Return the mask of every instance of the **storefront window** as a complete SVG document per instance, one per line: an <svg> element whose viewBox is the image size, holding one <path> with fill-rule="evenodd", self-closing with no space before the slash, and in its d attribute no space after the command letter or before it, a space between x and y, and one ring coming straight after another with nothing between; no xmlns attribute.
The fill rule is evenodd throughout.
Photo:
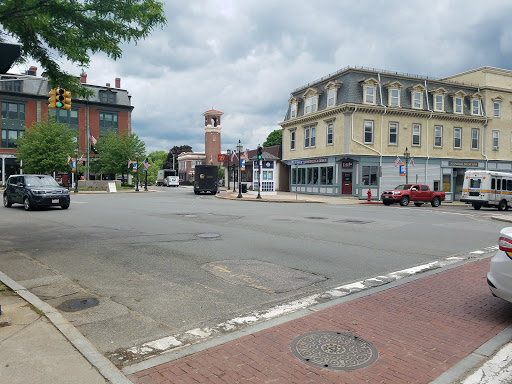
<svg viewBox="0 0 512 384"><path fill-rule="evenodd" d="M367 186L372 185L378 185L378 171L379 167L377 166L363 166L362 169L362 181L363 185Z"/></svg>
<svg viewBox="0 0 512 384"><path fill-rule="evenodd" d="M321 167L320 170L320 177L321 175L320 184L323 185L332 185L333 183L333 167Z"/></svg>

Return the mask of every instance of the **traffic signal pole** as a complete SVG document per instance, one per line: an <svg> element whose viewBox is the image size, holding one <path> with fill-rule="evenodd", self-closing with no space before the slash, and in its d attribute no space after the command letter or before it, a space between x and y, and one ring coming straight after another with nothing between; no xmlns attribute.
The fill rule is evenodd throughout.
<svg viewBox="0 0 512 384"><path fill-rule="evenodd" d="M262 165L262 147L258 145L257 151L258 163L259 168L258 175L258 192L257 199L261 199L261 193L260 195L261 189L261 185L262 177L261 173Z"/></svg>

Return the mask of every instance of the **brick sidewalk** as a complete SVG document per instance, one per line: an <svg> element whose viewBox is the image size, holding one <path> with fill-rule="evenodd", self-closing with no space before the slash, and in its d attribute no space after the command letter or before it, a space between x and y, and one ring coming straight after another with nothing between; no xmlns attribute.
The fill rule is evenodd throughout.
<svg viewBox="0 0 512 384"><path fill-rule="evenodd" d="M127 377L134 383L216 383L220 384L239 383L336 383L428 383L460 361L512 323L512 304L492 296L487 286L486 279L490 258L457 267L313 313L309 315L241 338L187 357L132 374ZM332 331L349 333L361 337L374 345L379 353L378 359L369 366L351 371L332 370L314 367L303 362L292 353L291 343L297 336L314 331Z"/></svg>

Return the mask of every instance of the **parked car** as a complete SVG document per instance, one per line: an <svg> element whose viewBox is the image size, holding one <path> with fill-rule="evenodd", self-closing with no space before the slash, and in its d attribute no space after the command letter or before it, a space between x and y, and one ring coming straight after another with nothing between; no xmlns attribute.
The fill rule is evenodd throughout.
<svg viewBox="0 0 512 384"><path fill-rule="evenodd" d="M492 258L490 264L490 270L487 275L487 282L491 291L494 296L499 297L507 301L512 302L512 227L506 227L501 230L498 244L500 248Z"/></svg>
<svg viewBox="0 0 512 384"><path fill-rule="evenodd" d="M398 202L402 206L406 206L412 201L416 206L420 206L425 203L430 203L434 207L438 207L445 198L445 192L439 191L431 191L428 185L422 184L403 184L398 186L391 190L386 190L381 195L381 199L384 205L390 205Z"/></svg>
<svg viewBox="0 0 512 384"><path fill-rule="evenodd" d="M69 190L59 185L52 176L46 175L11 175L7 181L3 196L3 201L4 207L11 207L11 205L16 203L24 205L25 210L30 210L36 207L59 206L63 209L69 208L70 204Z"/></svg>

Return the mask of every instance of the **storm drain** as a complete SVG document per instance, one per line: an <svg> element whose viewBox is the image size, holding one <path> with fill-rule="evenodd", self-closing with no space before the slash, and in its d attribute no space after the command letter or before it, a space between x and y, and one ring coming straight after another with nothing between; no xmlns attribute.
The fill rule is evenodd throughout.
<svg viewBox="0 0 512 384"><path fill-rule="evenodd" d="M200 238L216 238L220 237L220 234L216 233L202 233L195 235Z"/></svg>
<svg viewBox="0 0 512 384"><path fill-rule="evenodd" d="M299 359L312 366L336 370L354 370L368 366L377 360L378 356L378 351L371 343L357 336L351 334L332 331L317 331L304 334L299 336L292 342L291 347L292 351Z"/></svg>
<svg viewBox="0 0 512 384"><path fill-rule="evenodd" d="M99 305L99 300L96 298L83 298L77 299L67 300L57 307L57 309L67 312L74 312L93 307Z"/></svg>

